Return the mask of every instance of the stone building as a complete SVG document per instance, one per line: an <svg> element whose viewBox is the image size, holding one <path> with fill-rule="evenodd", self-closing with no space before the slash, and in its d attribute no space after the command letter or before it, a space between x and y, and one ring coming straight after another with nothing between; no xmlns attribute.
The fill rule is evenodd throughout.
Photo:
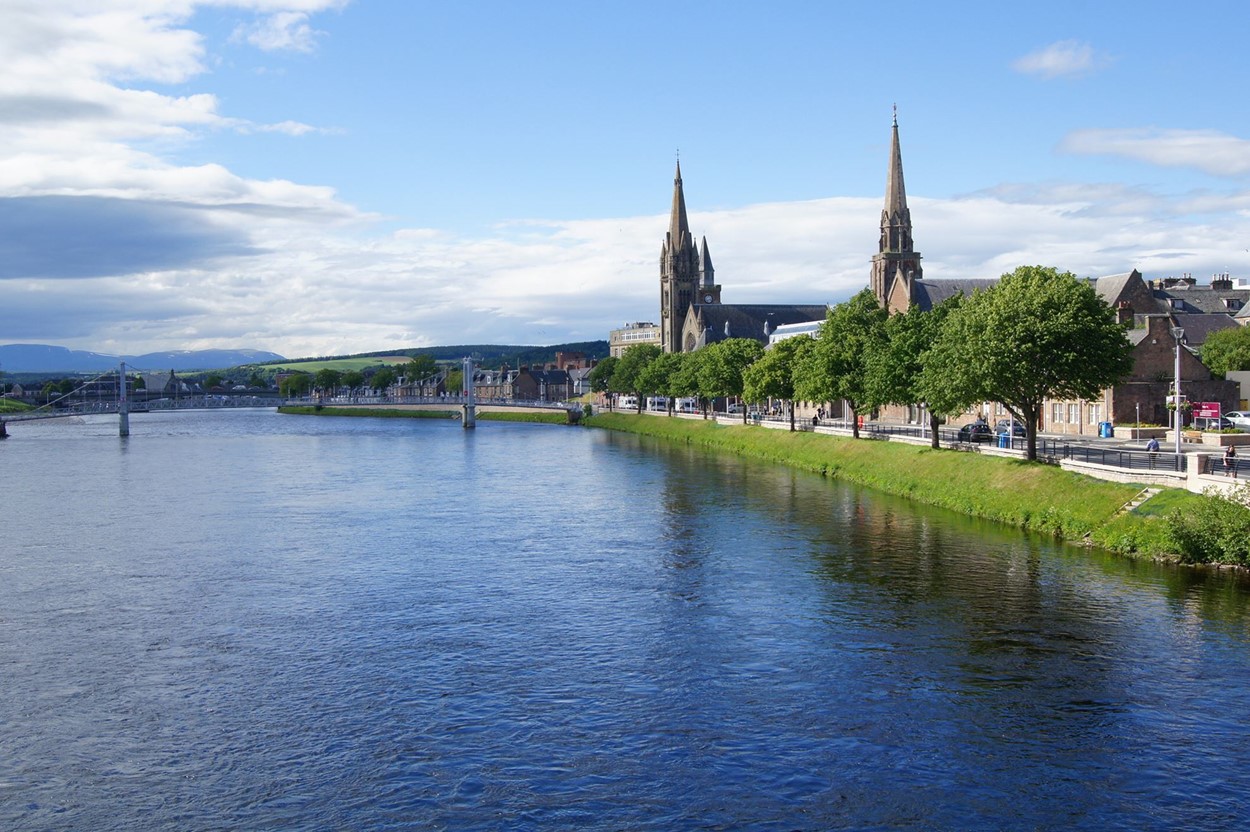
<svg viewBox="0 0 1250 832"><path fill-rule="evenodd" d="M1250 289L1237 286L1228 275L1216 275L1209 285L1200 285L1189 275L1146 282L1137 270L1090 280L1093 286L1126 328L1126 337L1133 345L1134 369L1126 380L1091 400L1047 400L1038 429L1050 433L1096 435L1101 421L1168 423L1167 402L1175 371L1175 342L1171 329L1181 327L1185 333L1181 359L1181 393L1191 401L1219 401L1225 409L1235 409L1239 402L1237 384L1216 379L1200 360L1197 351L1211 332L1249 322ZM912 222L906 199L896 117L892 129L892 139L878 253L873 259L870 284L878 302L892 314L904 312L915 304L926 311L954 295L968 295L996 284L997 279L924 279L918 253L914 250ZM1010 417L1002 403L984 402L953 418L954 423L979 417L992 422ZM925 418L919 406L883 408L878 415L885 421L919 422Z"/></svg>
<svg viewBox="0 0 1250 832"><path fill-rule="evenodd" d="M681 331L690 308L694 303L720 304L721 287L715 283L714 269L705 237L697 249L689 228L679 161L676 170L669 229L662 246L660 261L661 281L661 347L664 352L682 352Z"/></svg>
<svg viewBox="0 0 1250 832"><path fill-rule="evenodd" d="M669 229L662 246L660 277L661 317L661 349L666 352L691 352L727 338L751 338L767 346L771 334L777 327L824 318L827 310L826 304L726 304L722 302L721 286L715 282L715 273L705 237L697 252L689 228L679 164L674 189Z"/></svg>
<svg viewBox="0 0 1250 832"><path fill-rule="evenodd" d="M653 344L661 347L661 327L651 322L626 323L622 328L611 330L609 334L609 356L620 358L628 347L638 344Z"/></svg>

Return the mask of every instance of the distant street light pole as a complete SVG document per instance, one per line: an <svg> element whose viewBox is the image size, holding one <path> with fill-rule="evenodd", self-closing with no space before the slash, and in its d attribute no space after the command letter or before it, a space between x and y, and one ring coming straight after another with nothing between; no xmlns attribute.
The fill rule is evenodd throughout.
<svg viewBox="0 0 1250 832"><path fill-rule="evenodd" d="M1174 405L1175 453L1179 456L1181 452L1181 396L1180 392L1181 372L1181 347L1184 336L1184 329L1178 326L1173 327L1171 331L1176 341L1174 384Z"/></svg>

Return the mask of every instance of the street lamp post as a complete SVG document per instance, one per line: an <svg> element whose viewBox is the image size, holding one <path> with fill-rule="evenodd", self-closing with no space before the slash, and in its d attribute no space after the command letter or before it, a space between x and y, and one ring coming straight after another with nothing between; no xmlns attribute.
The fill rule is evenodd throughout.
<svg viewBox="0 0 1250 832"><path fill-rule="evenodd" d="M1174 407L1175 453L1179 456L1181 452L1181 396L1180 392L1181 370L1181 348L1184 337L1184 329L1178 326L1172 328L1171 332L1176 341L1174 380Z"/></svg>

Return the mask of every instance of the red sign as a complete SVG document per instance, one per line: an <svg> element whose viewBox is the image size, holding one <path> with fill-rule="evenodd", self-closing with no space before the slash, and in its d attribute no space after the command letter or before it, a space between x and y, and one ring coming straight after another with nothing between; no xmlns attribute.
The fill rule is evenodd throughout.
<svg viewBox="0 0 1250 832"><path fill-rule="evenodd" d="M1197 418L1208 418L1217 419L1221 417L1221 405L1217 402L1196 402L1193 406L1192 415Z"/></svg>

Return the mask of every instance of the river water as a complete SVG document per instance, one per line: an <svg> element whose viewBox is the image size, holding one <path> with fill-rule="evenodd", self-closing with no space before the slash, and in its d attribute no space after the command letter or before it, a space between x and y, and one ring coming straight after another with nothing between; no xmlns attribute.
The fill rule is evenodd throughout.
<svg viewBox="0 0 1250 832"><path fill-rule="evenodd" d="M1232 829L1250 822L1250 588L1236 577L1120 561L781 468L590 429L486 423L467 433L452 421L315 418L260 412L134 414L131 438L119 439L115 417L14 425L0 449L5 481L0 542L0 827L7 830L532 829Z"/></svg>

